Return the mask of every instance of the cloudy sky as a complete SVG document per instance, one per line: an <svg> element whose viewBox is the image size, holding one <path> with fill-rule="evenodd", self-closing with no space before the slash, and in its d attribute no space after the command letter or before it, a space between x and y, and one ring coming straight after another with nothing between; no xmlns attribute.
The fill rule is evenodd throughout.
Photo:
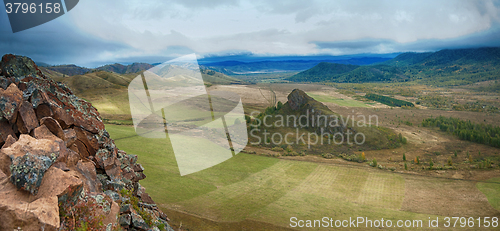
<svg viewBox="0 0 500 231"><path fill-rule="evenodd" d="M16 33L12 33L6 12L0 12L0 54L11 53L29 56L35 60L53 64L63 64L72 63L83 66L92 67L115 62L163 62L183 54L195 53L200 57L219 55L250 54L262 56L317 55L343 55L367 53L390 53L412 51L435 51L440 49L488 46L500 46L500 1L432 1L353 1L239 0L107 0L81 0L75 8L61 17L37 27Z"/></svg>

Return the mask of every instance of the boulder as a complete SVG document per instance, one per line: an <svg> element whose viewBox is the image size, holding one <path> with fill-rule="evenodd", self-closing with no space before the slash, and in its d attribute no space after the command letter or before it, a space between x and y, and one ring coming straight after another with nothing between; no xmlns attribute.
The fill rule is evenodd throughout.
<svg viewBox="0 0 500 231"><path fill-rule="evenodd" d="M42 118L47 117L52 117L53 114L51 108L50 110L50 106L47 104L40 104L42 105L38 105L35 109L35 113L39 122Z"/></svg>
<svg viewBox="0 0 500 231"><path fill-rule="evenodd" d="M37 66L30 58L22 56L18 56L10 54L2 56L2 60L0 63L0 71L3 76L10 77L16 77L29 75L33 74L38 75L42 75L42 73Z"/></svg>
<svg viewBox="0 0 500 231"><path fill-rule="evenodd" d="M9 156L12 161L10 167L11 179L12 183L18 187L30 192L31 194L36 195L42 181L45 172L59 156L61 150L61 146L58 142L45 139L41 139L39 140L27 135L22 134L18 141L6 148L2 148L0 151L3 155Z"/></svg>
<svg viewBox="0 0 500 231"><path fill-rule="evenodd" d="M0 115L7 119L11 124L15 124L14 123L17 118L17 114L23 100L23 95L22 93L17 87L14 83L11 83L9 87L5 90L4 90L0 88Z"/></svg>
<svg viewBox="0 0 500 231"><path fill-rule="evenodd" d="M85 182L84 186L87 192L102 192L102 185L98 179L97 178L96 170L94 164L88 161L84 162L80 160L79 160L76 165L76 169L79 173L81 177L80 178Z"/></svg>
<svg viewBox="0 0 500 231"><path fill-rule="evenodd" d="M31 104L32 103L26 102L28 101L23 101L19 109L18 116L16 123L18 128L20 132L24 134L28 134L34 129L39 126L39 124L35 113Z"/></svg>
<svg viewBox="0 0 500 231"><path fill-rule="evenodd" d="M51 132L59 138L63 140L67 139L66 138L62 128L61 127L57 121L51 117L45 117L41 119L40 122L41 125L45 125Z"/></svg>
<svg viewBox="0 0 500 231"><path fill-rule="evenodd" d="M74 171L70 171L66 172L58 168L52 167L47 170L44 176L36 198L41 198L46 197L57 196L59 202L64 203L68 203L75 202L80 195L83 189L83 183L80 179L78 174Z"/></svg>
<svg viewBox="0 0 500 231"><path fill-rule="evenodd" d="M69 147L73 145L77 139L77 136L75 130L70 128L71 129L67 129L63 130L65 138L66 147Z"/></svg>
<svg viewBox="0 0 500 231"><path fill-rule="evenodd" d="M0 171L0 230L16 230L20 227L24 230L40 230L42 226L46 230L55 230L59 228L60 224L58 202L57 196L46 197L33 200L30 200L30 194L25 191L20 191L12 184L7 176Z"/></svg>
<svg viewBox="0 0 500 231"><path fill-rule="evenodd" d="M13 184L17 186L18 189L23 189L29 192L33 195L36 195L41 184L45 173L53 163L57 157L55 156L51 157L42 155L37 155L27 152L24 156L20 156L13 158L10 168L11 175L10 179Z"/></svg>
<svg viewBox="0 0 500 231"><path fill-rule="evenodd" d="M45 124L42 124L42 125L34 129L31 135L37 139L41 139L56 140L60 140L60 138L59 138L52 133L47 127Z"/></svg>

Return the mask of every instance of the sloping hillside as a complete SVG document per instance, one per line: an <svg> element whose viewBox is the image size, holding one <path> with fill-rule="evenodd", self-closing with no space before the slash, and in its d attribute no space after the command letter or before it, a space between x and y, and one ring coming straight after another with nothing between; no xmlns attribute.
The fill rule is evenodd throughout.
<svg viewBox="0 0 500 231"><path fill-rule="evenodd" d="M287 79L291 81L302 82L317 82L327 80L331 80L337 76L344 73L349 72L359 67L359 66L355 65L351 65L332 63L322 62L310 69L299 73Z"/></svg>
<svg viewBox="0 0 500 231"><path fill-rule="evenodd" d="M417 53L404 53L399 55L393 59L377 65L361 66L352 70L344 72L345 67L331 64L322 64L288 78L288 80L298 82L348 82L352 83L373 82L389 82L416 81L422 83L443 86L448 85L461 85L490 80L495 80L500 78L500 48L496 47L492 48L483 48L465 49L443 50L435 52ZM332 70L334 66L335 71Z"/></svg>

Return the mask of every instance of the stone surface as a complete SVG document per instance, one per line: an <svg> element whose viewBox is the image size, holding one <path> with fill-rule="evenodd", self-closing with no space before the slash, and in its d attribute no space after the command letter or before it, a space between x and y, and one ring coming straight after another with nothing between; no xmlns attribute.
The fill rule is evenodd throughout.
<svg viewBox="0 0 500 231"><path fill-rule="evenodd" d="M51 117L45 117L41 119L40 122L41 125L45 125L54 135L63 140L65 140L65 135L62 128L61 127L57 121Z"/></svg>
<svg viewBox="0 0 500 231"><path fill-rule="evenodd" d="M22 92L20 91L14 83L11 83L9 87L5 90L4 90L0 88L0 116L2 116L6 119L11 123L14 123L17 118L17 115L19 107L20 107L23 100Z"/></svg>
<svg viewBox="0 0 500 231"><path fill-rule="evenodd" d="M41 125L33 130L32 136L36 138L37 139L44 139L55 140L60 139L51 132L45 125Z"/></svg>
<svg viewBox="0 0 500 231"><path fill-rule="evenodd" d="M7 139L6 139L4 144L3 144L2 148L7 148L9 147L17 141L12 135L8 135Z"/></svg>
<svg viewBox="0 0 500 231"><path fill-rule="evenodd" d="M307 103L309 102L307 101L314 100L304 92L303 91L298 89L294 89L288 96L288 102L292 110L298 110Z"/></svg>
<svg viewBox="0 0 500 231"><path fill-rule="evenodd" d="M24 134L28 134L29 133L34 129L39 126L39 123L34 110L33 109L32 104L26 101L23 101L19 109L18 116L16 123L20 132Z"/></svg>
<svg viewBox="0 0 500 231"><path fill-rule="evenodd" d="M0 224L0 230L17 230L18 227L22 227L22 230L33 230L41 230L50 231L58 230L60 226L59 212L57 200L58 201L56 196L51 197L46 197L38 199L30 203L23 201L19 201L17 198L7 197L0 198Z"/></svg>
<svg viewBox="0 0 500 231"><path fill-rule="evenodd" d="M53 108L52 106L53 118L57 120L61 127L64 129L70 128L74 123L74 119L62 108L54 106Z"/></svg>
<svg viewBox="0 0 500 231"><path fill-rule="evenodd" d="M77 139L76 133L73 128L72 130L71 128L63 131L65 136L65 139L66 147L69 147L73 145Z"/></svg>
<svg viewBox="0 0 500 231"><path fill-rule="evenodd" d="M36 198L40 198L53 196L57 196L60 202L66 203L71 202L75 202L78 197L83 189L83 182L79 178L78 174L74 171L65 172L58 168L52 167L47 171L44 176Z"/></svg>
<svg viewBox="0 0 500 231"><path fill-rule="evenodd" d="M33 195L36 195L41 184L45 173L55 160L58 157L56 156L51 157L42 155L36 155L28 152L24 156L20 156L13 158L10 168L11 175L10 179L13 184L17 186L18 189L23 189L29 192Z"/></svg>
<svg viewBox="0 0 500 231"><path fill-rule="evenodd" d="M131 224L131 215L129 214L124 214L119 217L119 224L122 226L130 226Z"/></svg>
<svg viewBox="0 0 500 231"><path fill-rule="evenodd" d="M0 145L3 145L9 136L12 136L13 138L17 138L12 128L12 127L7 120L1 120L0 123Z"/></svg>
<svg viewBox="0 0 500 231"><path fill-rule="evenodd" d="M145 222L141 216L134 211L130 214L131 216L131 222L132 226L140 230L148 230L149 228L149 227Z"/></svg>
<svg viewBox="0 0 500 231"><path fill-rule="evenodd" d="M90 192L102 192L102 185L98 179L97 178L96 169L93 163L87 161L85 162L79 160L76 166L77 171L79 172L82 177L81 178L85 183L85 189Z"/></svg>
<svg viewBox="0 0 500 231"><path fill-rule="evenodd" d="M47 117L52 117L53 114L51 108L50 110L50 106L47 104L42 104L35 108L35 113L39 122L42 118Z"/></svg>

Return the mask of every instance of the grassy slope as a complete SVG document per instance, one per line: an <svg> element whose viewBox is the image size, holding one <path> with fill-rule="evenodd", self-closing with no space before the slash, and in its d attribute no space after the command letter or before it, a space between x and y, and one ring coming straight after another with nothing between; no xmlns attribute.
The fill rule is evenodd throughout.
<svg viewBox="0 0 500 231"><path fill-rule="evenodd" d="M159 205L164 208L174 208L214 220L232 222L248 219L261 221L288 227L290 217L295 216L305 219L318 219L326 215L339 219L344 219L354 215L378 219L382 217L393 219L419 219L426 220L429 214L418 214L400 210L402 205L405 193L405 179L400 175L369 169L355 169L347 167L330 166L316 163L284 160L241 153L223 163L196 173L181 177L178 171L174 155L167 139L149 139L135 136L134 127L126 126L107 125L107 129L116 143L121 149L139 156L139 161L145 168L146 179L141 182Z"/></svg>
<svg viewBox="0 0 500 231"><path fill-rule="evenodd" d="M98 110L103 118L110 119L116 122L122 122L130 125L130 109L127 88L130 82L140 74L138 73L119 74L105 71L99 71L88 73L83 75L67 76L55 71L44 68L41 68L46 75L57 81L65 83L76 95L92 103ZM209 73L204 69L202 76L207 84L222 84L241 83L242 81L213 71Z"/></svg>

